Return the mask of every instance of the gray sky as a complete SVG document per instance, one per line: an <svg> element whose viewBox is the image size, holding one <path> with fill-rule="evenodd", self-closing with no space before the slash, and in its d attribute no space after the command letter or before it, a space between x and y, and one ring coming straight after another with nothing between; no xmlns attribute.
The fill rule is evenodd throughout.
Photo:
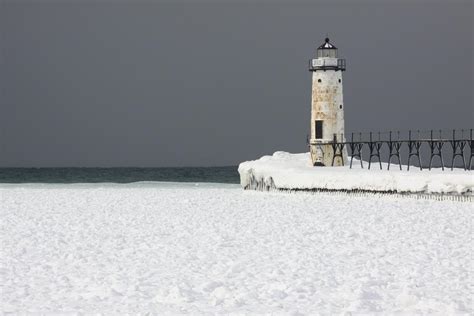
<svg viewBox="0 0 474 316"><path fill-rule="evenodd" d="M0 166L18 167L75 166L196 166L231 165L279 150L302 152L306 150L305 139L309 131L311 80L308 63L327 33L347 62L347 70L344 74L344 95L346 131L458 128L468 128L473 126L473 5L471 1L400 1L277 2L179 2L47 1L30 2L0 1Z"/></svg>

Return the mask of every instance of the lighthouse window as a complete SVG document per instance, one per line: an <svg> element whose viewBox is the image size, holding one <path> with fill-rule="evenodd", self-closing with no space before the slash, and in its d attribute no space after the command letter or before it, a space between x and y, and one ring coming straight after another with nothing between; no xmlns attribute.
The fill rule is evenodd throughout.
<svg viewBox="0 0 474 316"><path fill-rule="evenodd" d="M318 79L319 84L321 81L322 83L321 79Z"/></svg>
<svg viewBox="0 0 474 316"><path fill-rule="evenodd" d="M340 109L342 109L342 103L340 106Z"/></svg>
<svg viewBox="0 0 474 316"><path fill-rule="evenodd" d="M341 79L338 79L338 82L341 83Z"/></svg>
<svg viewBox="0 0 474 316"><path fill-rule="evenodd" d="M316 120L315 123L315 138L318 139L322 139L323 137L323 120Z"/></svg>

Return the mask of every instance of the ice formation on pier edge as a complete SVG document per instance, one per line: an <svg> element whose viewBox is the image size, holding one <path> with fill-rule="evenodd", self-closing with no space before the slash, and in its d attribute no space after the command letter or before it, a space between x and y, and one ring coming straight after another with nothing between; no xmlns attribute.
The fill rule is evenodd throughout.
<svg viewBox="0 0 474 316"><path fill-rule="evenodd" d="M387 163L382 163L383 170L379 169L378 162L372 165L371 169L367 170L367 163L364 163L364 170L360 166L360 161L354 161L352 169L347 166L327 168L322 167L318 168L311 166L309 153L294 154L279 151L270 156L264 156L257 160L240 163L238 170L240 175L241 186L245 189L249 189L266 191L275 189L280 190L317 190L362 191L400 193L435 194L473 196L474 180L472 172L460 169L442 171L440 167L430 170L421 170L414 168L407 172L404 165L402 171L398 170L398 165L392 165L390 170L387 170Z"/></svg>

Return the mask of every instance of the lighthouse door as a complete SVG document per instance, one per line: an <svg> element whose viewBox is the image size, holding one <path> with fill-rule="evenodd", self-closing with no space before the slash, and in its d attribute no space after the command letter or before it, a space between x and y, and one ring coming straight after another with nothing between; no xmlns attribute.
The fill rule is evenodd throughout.
<svg viewBox="0 0 474 316"><path fill-rule="evenodd" d="M316 120L315 123L315 138L318 139L322 139L323 137L323 120Z"/></svg>

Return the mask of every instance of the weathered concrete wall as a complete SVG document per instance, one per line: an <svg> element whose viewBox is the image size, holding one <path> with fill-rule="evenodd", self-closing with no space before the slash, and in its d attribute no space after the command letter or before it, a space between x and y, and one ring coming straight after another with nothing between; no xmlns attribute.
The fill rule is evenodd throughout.
<svg viewBox="0 0 474 316"><path fill-rule="evenodd" d="M343 92L342 71L328 70L313 71L312 84L311 126L311 131L310 148L313 165L316 161L320 161L326 166L331 166L333 154L332 146L326 144L333 140L335 133L338 141L343 140L344 130L344 113ZM316 139L315 124L315 120L323 120L323 139ZM337 166L342 165L342 162L338 157L335 162ZM348 159L344 151L344 160ZM337 65L337 58L333 60Z"/></svg>

